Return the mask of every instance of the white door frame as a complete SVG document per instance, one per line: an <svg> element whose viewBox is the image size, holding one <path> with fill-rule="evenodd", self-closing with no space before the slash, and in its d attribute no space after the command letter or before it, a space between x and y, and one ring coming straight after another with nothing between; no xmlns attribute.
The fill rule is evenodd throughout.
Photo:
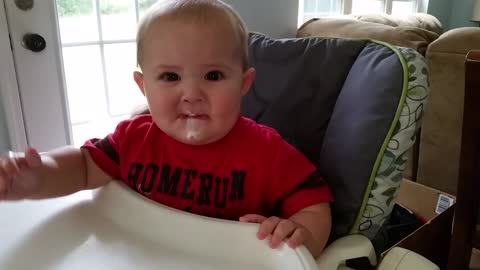
<svg viewBox="0 0 480 270"><path fill-rule="evenodd" d="M3 0L0 4L0 93L6 121L11 149L17 151L24 149L27 144L26 135L18 87L12 51L10 43L10 39L4 3Z"/></svg>
<svg viewBox="0 0 480 270"><path fill-rule="evenodd" d="M7 26L13 50L13 68L11 63L5 76L9 77L10 87L2 90L3 94L17 100L14 104L7 104L9 118L20 111L18 103L21 104L23 119L22 124L18 123L19 117L8 119L7 125L12 134L10 138L13 146L17 148L17 141L21 131L20 127L23 123L26 143L35 147L42 151L71 143L71 133L65 86L57 17L55 0L34 1L33 10L24 11L19 9L13 0L3 0L2 13ZM35 33L43 36L46 41L46 48L38 54L28 50L22 46L22 36L28 33ZM2 54L8 55L7 49L3 47ZM44 132L49 129L53 132ZM12 82L14 77L16 82Z"/></svg>

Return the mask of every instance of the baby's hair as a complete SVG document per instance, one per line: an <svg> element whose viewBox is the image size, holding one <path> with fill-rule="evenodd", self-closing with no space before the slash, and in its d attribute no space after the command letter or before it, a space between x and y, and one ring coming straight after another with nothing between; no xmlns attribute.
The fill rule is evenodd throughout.
<svg viewBox="0 0 480 270"><path fill-rule="evenodd" d="M222 12L231 22L233 32L238 36L239 47L242 64L244 70L248 69L248 34L246 25L237 12L229 5L219 0L160 0L150 8L139 22L136 40L137 42L137 65L141 69L143 44L144 36L150 24L159 18L168 16L187 21L192 21L192 23L205 22L213 22L219 18L212 17L212 11Z"/></svg>

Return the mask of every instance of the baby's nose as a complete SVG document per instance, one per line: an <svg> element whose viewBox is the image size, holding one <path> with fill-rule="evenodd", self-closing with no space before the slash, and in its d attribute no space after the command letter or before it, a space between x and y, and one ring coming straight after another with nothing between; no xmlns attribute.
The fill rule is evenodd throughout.
<svg viewBox="0 0 480 270"><path fill-rule="evenodd" d="M204 93L199 85L190 85L190 86L186 87L182 99L182 101L187 102L199 102L205 100Z"/></svg>

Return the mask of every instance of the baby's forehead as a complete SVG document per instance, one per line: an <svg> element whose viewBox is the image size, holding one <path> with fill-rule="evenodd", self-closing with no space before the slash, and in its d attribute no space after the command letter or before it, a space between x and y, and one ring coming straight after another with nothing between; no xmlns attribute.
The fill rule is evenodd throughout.
<svg viewBox="0 0 480 270"><path fill-rule="evenodd" d="M207 19L209 20L194 18L195 19L175 18L166 18L164 17L152 22L146 30L142 38L148 43L153 40L161 40L162 44L169 43L175 43L183 40L186 42L190 41L197 44L177 44L180 45L184 45L188 47L199 45L195 40L196 40L202 43L207 43L211 46L215 47L217 46L237 48L241 48L242 47L240 35L241 35L240 31L231 23L222 19Z"/></svg>
<svg viewBox="0 0 480 270"><path fill-rule="evenodd" d="M159 14L151 18L149 26L154 27L161 27L167 23L170 27L177 25L183 25L187 24L193 26L197 28L224 29L229 28L227 29L233 33L238 32L237 24L234 19L227 11L223 10L216 9L210 8L211 9L193 10L188 10L188 12L178 12L170 14Z"/></svg>
<svg viewBox="0 0 480 270"><path fill-rule="evenodd" d="M147 48L152 52L152 46L147 46L150 44L158 48L152 41L160 41L164 44L166 43L173 44L179 41L186 41L203 40L202 35L211 42L216 44L211 45L214 47L223 46L222 50L232 48L236 58L240 56L242 63L245 62L245 44L245 37L246 35L243 22L238 19L236 15L228 10L218 7L210 7L197 7L180 10L152 13L139 32L137 38L138 43L137 54L143 54ZM181 44L192 47L200 44ZM204 46L210 46L211 43L206 44L202 42ZM172 32L181 33L180 35L172 34ZM183 38L186 36L192 38Z"/></svg>

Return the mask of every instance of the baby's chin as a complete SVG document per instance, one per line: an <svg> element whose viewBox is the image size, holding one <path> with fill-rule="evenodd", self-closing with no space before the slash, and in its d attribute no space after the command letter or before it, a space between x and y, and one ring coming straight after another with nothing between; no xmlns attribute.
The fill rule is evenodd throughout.
<svg viewBox="0 0 480 270"><path fill-rule="evenodd" d="M202 120L191 119L189 120L180 122L182 125L177 125L173 127L167 128L163 130L166 134L178 141L184 144L191 145L205 145L213 143L222 139L230 130L219 131L214 129Z"/></svg>
<svg viewBox="0 0 480 270"><path fill-rule="evenodd" d="M203 130L192 130L186 129L178 133L173 136L176 140L189 145L205 145L209 144L214 143L222 139L226 134L216 134Z"/></svg>
<svg viewBox="0 0 480 270"><path fill-rule="evenodd" d="M181 138L183 143L194 145L202 145L210 143L215 141L215 138L211 137L208 131L208 126L206 126L206 121L197 119L192 118L194 119L189 119L185 120L185 124L183 128Z"/></svg>
<svg viewBox="0 0 480 270"><path fill-rule="evenodd" d="M189 145L204 145L212 143L218 140L218 139L202 136L202 134L194 134L186 132L180 136L173 137L176 139L176 140Z"/></svg>

